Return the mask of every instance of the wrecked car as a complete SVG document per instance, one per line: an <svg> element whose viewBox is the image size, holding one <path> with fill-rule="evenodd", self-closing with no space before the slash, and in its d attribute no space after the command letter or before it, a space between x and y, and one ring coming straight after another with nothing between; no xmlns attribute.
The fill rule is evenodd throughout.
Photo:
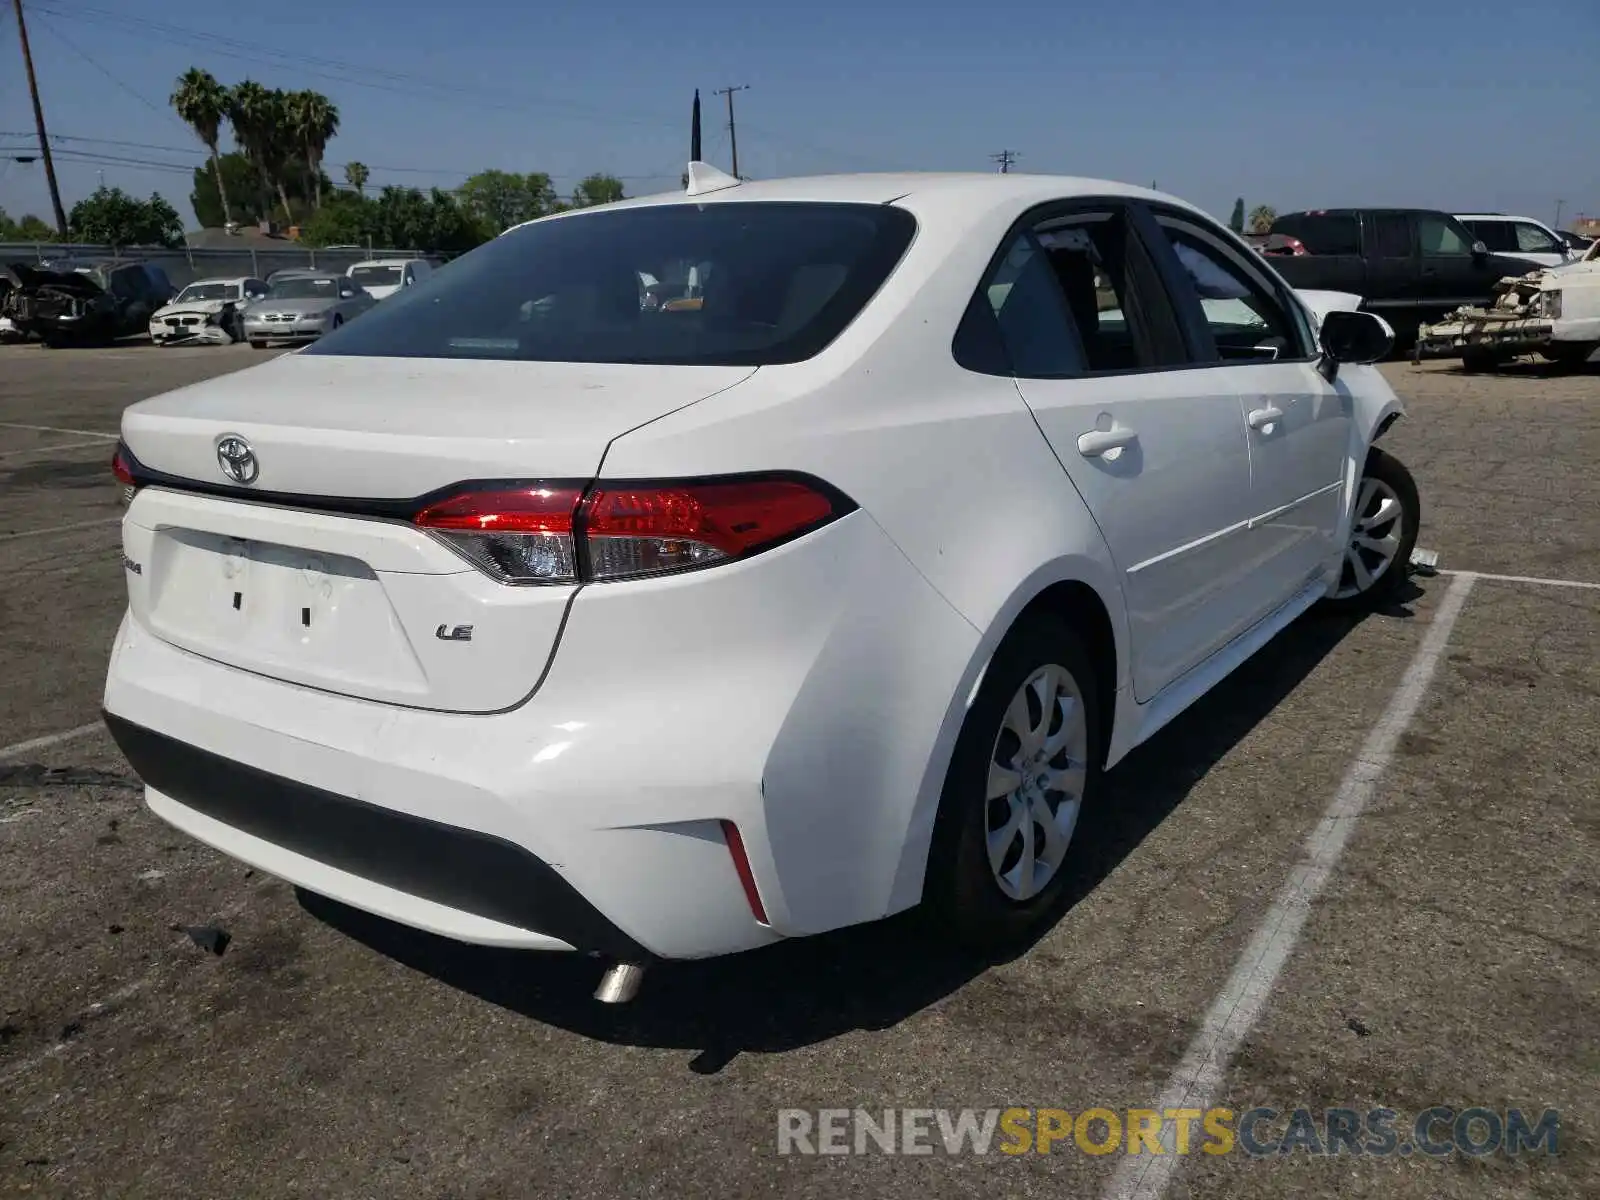
<svg viewBox="0 0 1600 1200"><path fill-rule="evenodd" d="M1519 355L1537 353L1550 362L1574 368L1592 360L1600 361L1600 243L1594 244L1579 261L1501 279L1496 286L1494 300L1487 306L1461 306L1438 322L1421 327L1413 357L1459 357L1466 371L1489 371Z"/></svg>
<svg viewBox="0 0 1600 1200"><path fill-rule="evenodd" d="M244 340L243 313L268 293L268 284L257 278L201 279L188 285L169 303L158 310L150 317L149 331L152 340L156 345L231 344Z"/></svg>
<svg viewBox="0 0 1600 1200"><path fill-rule="evenodd" d="M4 270L12 289L4 300L4 313L23 335L33 333L48 346L102 343L147 330L150 315L169 300L174 290L164 271L154 264L113 260L89 262L63 260L40 265L13 262Z"/></svg>

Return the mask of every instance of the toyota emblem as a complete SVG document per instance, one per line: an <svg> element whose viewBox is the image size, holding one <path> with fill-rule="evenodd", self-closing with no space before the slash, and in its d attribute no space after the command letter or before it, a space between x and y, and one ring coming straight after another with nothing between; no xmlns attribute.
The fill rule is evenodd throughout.
<svg viewBox="0 0 1600 1200"><path fill-rule="evenodd" d="M229 434L218 440L216 453L221 470L230 480L243 485L253 484L259 475L259 464L254 452L247 441L240 436Z"/></svg>

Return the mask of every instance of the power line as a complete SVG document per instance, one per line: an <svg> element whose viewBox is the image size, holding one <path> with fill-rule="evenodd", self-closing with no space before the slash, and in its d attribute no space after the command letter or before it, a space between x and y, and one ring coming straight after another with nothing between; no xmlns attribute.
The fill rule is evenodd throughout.
<svg viewBox="0 0 1600 1200"><path fill-rule="evenodd" d="M1020 153L1006 148L997 153L989 155L990 160L998 163L1000 173L1009 173L1010 166L1020 157Z"/></svg>
<svg viewBox="0 0 1600 1200"><path fill-rule="evenodd" d="M155 103L116 76L64 35L50 23L41 21L42 28L53 37L82 59L116 86L165 119L178 121L171 110Z"/></svg>
<svg viewBox="0 0 1600 1200"><path fill-rule="evenodd" d="M191 165L132 158L117 159L103 151L68 149L58 150L58 154L91 155L106 157L129 164L171 167L185 171L204 166L209 153L202 147L179 147L116 139L72 135L52 134L50 139L54 145L65 142L125 149L141 149L196 156L196 161ZM371 171L390 174L457 175L468 177L487 167L470 170L454 168L402 166L364 163ZM625 182L634 182L676 178L676 172L619 174L611 176ZM588 174L544 172L554 181L579 181ZM0 138L31 138L30 134L22 131L0 130ZM16 150L33 151L37 146L0 147L0 153ZM326 169L342 170L346 163L331 162L324 164Z"/></svg>

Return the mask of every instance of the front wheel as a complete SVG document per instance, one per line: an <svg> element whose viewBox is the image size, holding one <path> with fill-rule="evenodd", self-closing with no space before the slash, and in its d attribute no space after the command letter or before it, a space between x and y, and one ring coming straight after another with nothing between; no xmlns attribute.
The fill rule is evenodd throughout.
<svg viewBox="0 0 1600 1200"><path fill-rule="evenodd" d="M1338 583L1322 604L1326 610L1342 612L1368 611L1392 599L1405 579L1418 534L1420 519L1420 496L1411 472L1397 459L1378 447L1371 447L1357 485L1357 496L1346 541Z"/></svg>
<svg viewBox="0 0 1600 1200"><path fill-rule="evenodd" d="M1554 342L1540 353L1548 361L1568 369L1575 369L1585 365L1600 347L1600 343Z"/></svg>
<svg viewBox="0 0 1600 1200"><path fill-rule="evenodd" d="M1100 695L1091 659L1075 631L1054 614L1042 613L1023 618L998 647L959 733L941 797L924 889L924 904L940 931L975 950L1007 951L1037 932L1053 916L1068 879L1063 864L1082 808L1096 794L1100 771Z"/></svg>

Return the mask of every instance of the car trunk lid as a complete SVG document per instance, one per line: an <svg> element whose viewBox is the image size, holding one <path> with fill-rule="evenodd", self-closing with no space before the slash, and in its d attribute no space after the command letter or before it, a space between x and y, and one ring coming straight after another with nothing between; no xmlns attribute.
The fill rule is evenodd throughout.
<svg viewBox="0 0 1600 1200"><path fill-rule="evenodd" d="M688 367L382 359L287 355L265 366L212 380L135 405L124 414L123 437L143 481L123 525L132 616L155 637L228 666L310 687L379 702L459 712L494 712L518 704L533 690L555 646L573 583L512 587L482 572L444 542L404 519L414 500L461 482L491 479L587 481L595 475L612 438L748 378L749 367ZM218 454L219 442L231 436L247 442L258 472L247 486L228 478Z"/></svg>

